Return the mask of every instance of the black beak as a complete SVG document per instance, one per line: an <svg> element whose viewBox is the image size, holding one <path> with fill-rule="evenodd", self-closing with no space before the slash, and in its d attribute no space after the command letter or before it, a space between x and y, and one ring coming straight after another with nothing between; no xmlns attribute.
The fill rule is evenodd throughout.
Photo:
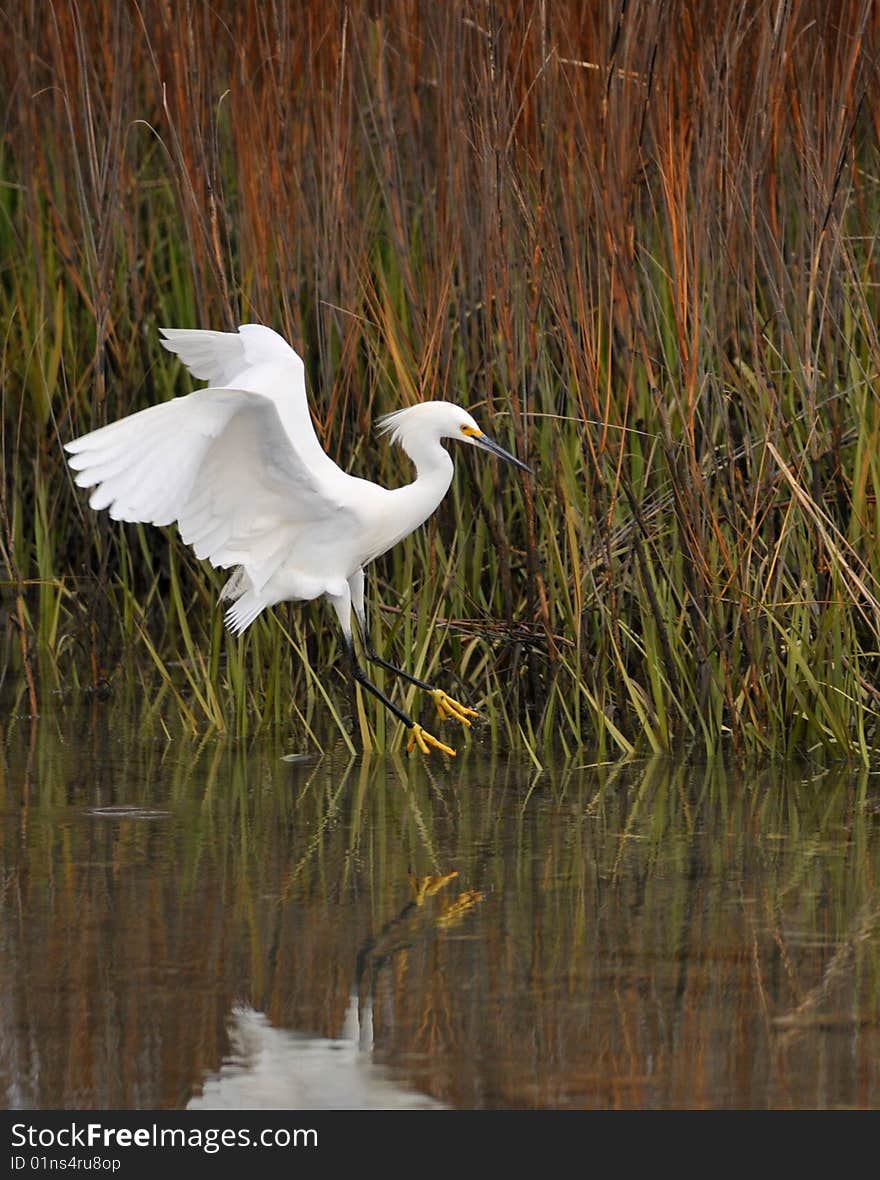
<svg viewBox="0 0 880 1180"><path fill-rule="evenodd" d="M480 435L471 435L474 444L510 464L530 474L534 474L531 468L486 435L481 433Z"/></svg>

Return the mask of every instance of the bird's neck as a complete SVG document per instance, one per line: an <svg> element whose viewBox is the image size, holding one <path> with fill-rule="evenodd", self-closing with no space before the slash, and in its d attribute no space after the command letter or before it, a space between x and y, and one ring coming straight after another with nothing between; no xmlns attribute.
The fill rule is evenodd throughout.
<svg viewBox="0 0 880 1180"><path fill-rule="evenodd" d="M454 468L452 459L447 451L437 440L408 440L404 449L416 468L416 478L407 487L407 497L413 508L414 514L422 516L419 524L434 511L447 492L453 477Z"/></svg>
<svg viewBox="0 0 880 1180"><path fill-rule="evenodd" d="M416 478L410 483L398 488L383 490L385 510L382 515L382 525L369 537L369 543L360 557L360 564L365 565L389 549L424 523L436 509L447 492L453 476L453 462L446 450L437 442L426 444L422 442L409 444L404 449L416 467Z"/></svg>
<svg viewBox="0 0 880 1180"><path fill-rule="evenodd" d="M430 483L442 484L444 495L451 482L454 468L451 457L446 449L435 439L414 438L405 440L404 449L416 468L416 482L424 481Z"/></svg>

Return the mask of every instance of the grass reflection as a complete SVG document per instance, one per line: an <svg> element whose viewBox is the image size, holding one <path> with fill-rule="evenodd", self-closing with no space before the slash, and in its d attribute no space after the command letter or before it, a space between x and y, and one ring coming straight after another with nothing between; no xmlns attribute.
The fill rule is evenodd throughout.
<svg viewBox="0 0 880 1180"><path fill-rule="evenodd" d="M227 1052L229 1013L244 1003L276 1027L338 1037L354 996L371 1012L373 1060L401 1073L410 1087L459 1106L724 1106L880 1104L879 815L866 772L783 767L746 777L718 763L694 766L669 759L585 768L565 761L542 771L478 749L443 769L394 757L352 757L343 749L312 761L286 761L284 743L270 736L257 743L157 741L105 721L101 713L10 724L1 760L0 1071L9 1106L183 1107Z"/></svg>

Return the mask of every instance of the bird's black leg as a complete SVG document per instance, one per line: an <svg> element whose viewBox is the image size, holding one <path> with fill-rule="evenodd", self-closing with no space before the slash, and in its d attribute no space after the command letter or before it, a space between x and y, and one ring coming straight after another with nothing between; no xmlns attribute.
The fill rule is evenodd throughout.
<svg viewBox="0 0 880 1180"><path fill-rule="evenodd" d="M351 674L354 680L372 694L406 726L411 729L415 723L412 718L392 702L367 676L357 659L353 642L346 637L347 652Z"/></svg>
<svg viewBox="0 0 880 1180"><path fill-rule="evenodd" d="M369 660L426 692L432 697L440 719L453 718L469 729L471 723L470 719L480 716L476 711L462 704L450 696L443 690L411 674L379 656L372 644L367 624L364 597L364 576L362 570L349 581L351 593L351 601L360 628L365 651Z"/></svg>
<svg viewBox="0 0 880 1180"><path fill-rule="evenodd" d="M443 692L378 657L369 641L364 604L364 574L362 569L351 576L338 593L328 596L339 619L354 680L382 702L411 732L406 748L410 753L416 745L427 755L431 746L454 756L454 751L436 739L399 708L369 680L356 658L351 625L352 608L357 618L368 657L393 673L401 676L430 694L441 718L452 717L470 727L469 716L477 716L476 712L458 703Z"/></svg>
<svg viewBox="0 0 880 1180"><path fill-rule="evenodd" d="M364 649L370 662L377 664L386 670L402 678L408 682L430 693L435 691L434 686L416 677L379 656L372 645L368 632L364 628L363 633Z"/></svg>
<svg viewBox="0 0 880 1180"><path fill-rule="evenodd" d="M417 744L422 753L428 754L431 747L438 749L450 756L455 756L455 750L441 742L425 730L406 713L393 703L367 676L357 659L351 635L346 635L345 640L352 678L374 696L400 721L410 730L410 737L406 748L410 754Z"/></svg>
<svg viewBox="0 0 880 1180"><path fill-rule="evenodd" d="M368 633L363 631L364 646L368 659L390 672L399 676L415 686L427 692L433 700L442 721L450 717L462 723L465 727L470 728L471 724L470 718L479 716L478 712L458 702L444 691L396 666L378 655L370 643Z"/></svg>

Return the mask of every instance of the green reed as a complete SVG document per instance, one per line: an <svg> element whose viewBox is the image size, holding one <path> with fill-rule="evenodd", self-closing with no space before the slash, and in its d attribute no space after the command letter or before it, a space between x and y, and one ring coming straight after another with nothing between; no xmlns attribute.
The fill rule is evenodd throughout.
<svg viewBox="0 0 880 1180"><path fill-rule="evenodd" d="M420 398L445 397L471 405L488 429L535 467L533 482L460 454L452 493L426 528L375 564L369 589L376 636L386 653L482 708L478 737L528 750L538 763L548 742L611 757L688 745L755 755L872 756L878 733L880 649L877 272L874 228L880 215L876 28L869 0L796 0L778 13L736 4L599 5L490 2L416 6L389 0L378 19L365 5L193 5L181 14L98 0L54 4L50 21L18 5L5 11L1 68L6 98L0 196L0 382L4 492L0 522L7 686L23 683L32 712L46 691L103 691L136 671L151 715L186 730L288 727L299 742L320 744L322 728L353 747L396 747L400 729L347 687L335 623L322 605L278 609L240 641L226 634L216 602L223 575L199 564L172 531L117 525L91 512L64 465L63 440L192 386L157 341L160 324L228 328L252 318L280 328L305 358L317 427L327 450L349 470L393 485L410 477L402 462L370 429L375 415ZM409 709L426 712L418 693L384 682Z"/></svg>

